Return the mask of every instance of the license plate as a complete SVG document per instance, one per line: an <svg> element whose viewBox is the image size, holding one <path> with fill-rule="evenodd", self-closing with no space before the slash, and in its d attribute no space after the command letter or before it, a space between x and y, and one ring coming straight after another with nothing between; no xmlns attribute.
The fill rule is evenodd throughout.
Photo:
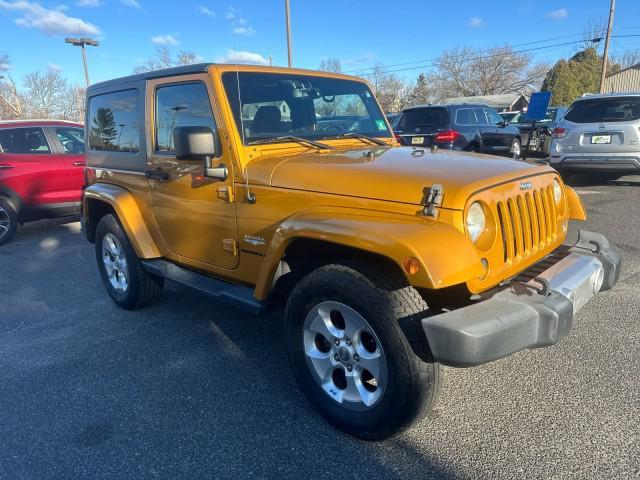
<svg viewBox="0 0 640 480"><path fill-rule="evenodd" d="M611 135L592 135L591 140L591 144L610 144L611 142Z"/></svg>
<svg viewBox="0 0 640 480"><path fill-rule="evenodd" d="M421 137L412 137L411 142L413 144L423 144L424 142L424 137L420 136Z"/></svg>

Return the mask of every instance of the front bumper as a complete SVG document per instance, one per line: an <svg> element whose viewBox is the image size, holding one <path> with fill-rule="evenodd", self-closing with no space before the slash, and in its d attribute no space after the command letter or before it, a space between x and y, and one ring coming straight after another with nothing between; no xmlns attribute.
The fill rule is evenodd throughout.
<svg viewBox="0 0 640 480"><path fill-rule="evenodd" d="M569 333L575 315L596 293L612 288L619 278L621 263L619 255L610 249L607 239L601 234L580 230L578 242L572 247L564 246L504 286L491 296L466 307L423 319L422 325L434 359L446 365L460 367L474 366L499 359L524 349L554 345Z"/></svg>

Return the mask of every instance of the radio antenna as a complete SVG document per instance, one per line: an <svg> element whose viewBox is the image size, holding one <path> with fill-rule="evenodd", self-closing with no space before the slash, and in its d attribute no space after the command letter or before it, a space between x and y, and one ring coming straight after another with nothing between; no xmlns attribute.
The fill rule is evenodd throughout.
<svg viewBox="0 0 640 480"><path fill-rule="evenodd" d="M236 65L235 63L236 70L237 92L238 96L239 112L240 119L241 135L243 146L245 145L245 132L243 119L242 104L240 87L239 74L239 69L236 57ZM244 173L245 179L246 199L248 203L252 204L256 203L256 198L254 194L250 191L250 185L248 169L248 161L245 166Z"/></svg>

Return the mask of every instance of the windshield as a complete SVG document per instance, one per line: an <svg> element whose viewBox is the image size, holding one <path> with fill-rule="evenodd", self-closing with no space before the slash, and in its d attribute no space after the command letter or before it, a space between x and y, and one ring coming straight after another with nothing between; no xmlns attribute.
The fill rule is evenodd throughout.
<svg viewBox="0 0 640 480"><path fill-rule="evenodd" d="M290 74L250 72L228 72L223 74L222 79L234 116L238 129L243 135L244 145L257 141L291 135L302 138L319 140L337 138L346 133L355 133L375 137L391 137L385 118L368 86L363 82L332 78Z"/></svg>
<svg viewBox="0 0 640 480"><path fill-rule="evenodd" d="M566 114L564 118L570 122L579 123L621 122L630 121L634 121L640 119L640 97L609 97L603 98L576 101L571 108Z"/></svg>

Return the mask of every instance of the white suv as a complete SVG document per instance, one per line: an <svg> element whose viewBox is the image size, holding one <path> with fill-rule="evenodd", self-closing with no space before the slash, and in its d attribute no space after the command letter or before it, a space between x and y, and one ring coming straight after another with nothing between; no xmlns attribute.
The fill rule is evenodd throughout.
<svg viewBox="0 0 640 480"><path fill-rule="evenodd" d="M629 174L640 174L640 93L620 94L588 95L575 101L553 131L550 153L550 164L566 177L579 172L593 172L605 174L609 178L616 178Z"/></svg>

